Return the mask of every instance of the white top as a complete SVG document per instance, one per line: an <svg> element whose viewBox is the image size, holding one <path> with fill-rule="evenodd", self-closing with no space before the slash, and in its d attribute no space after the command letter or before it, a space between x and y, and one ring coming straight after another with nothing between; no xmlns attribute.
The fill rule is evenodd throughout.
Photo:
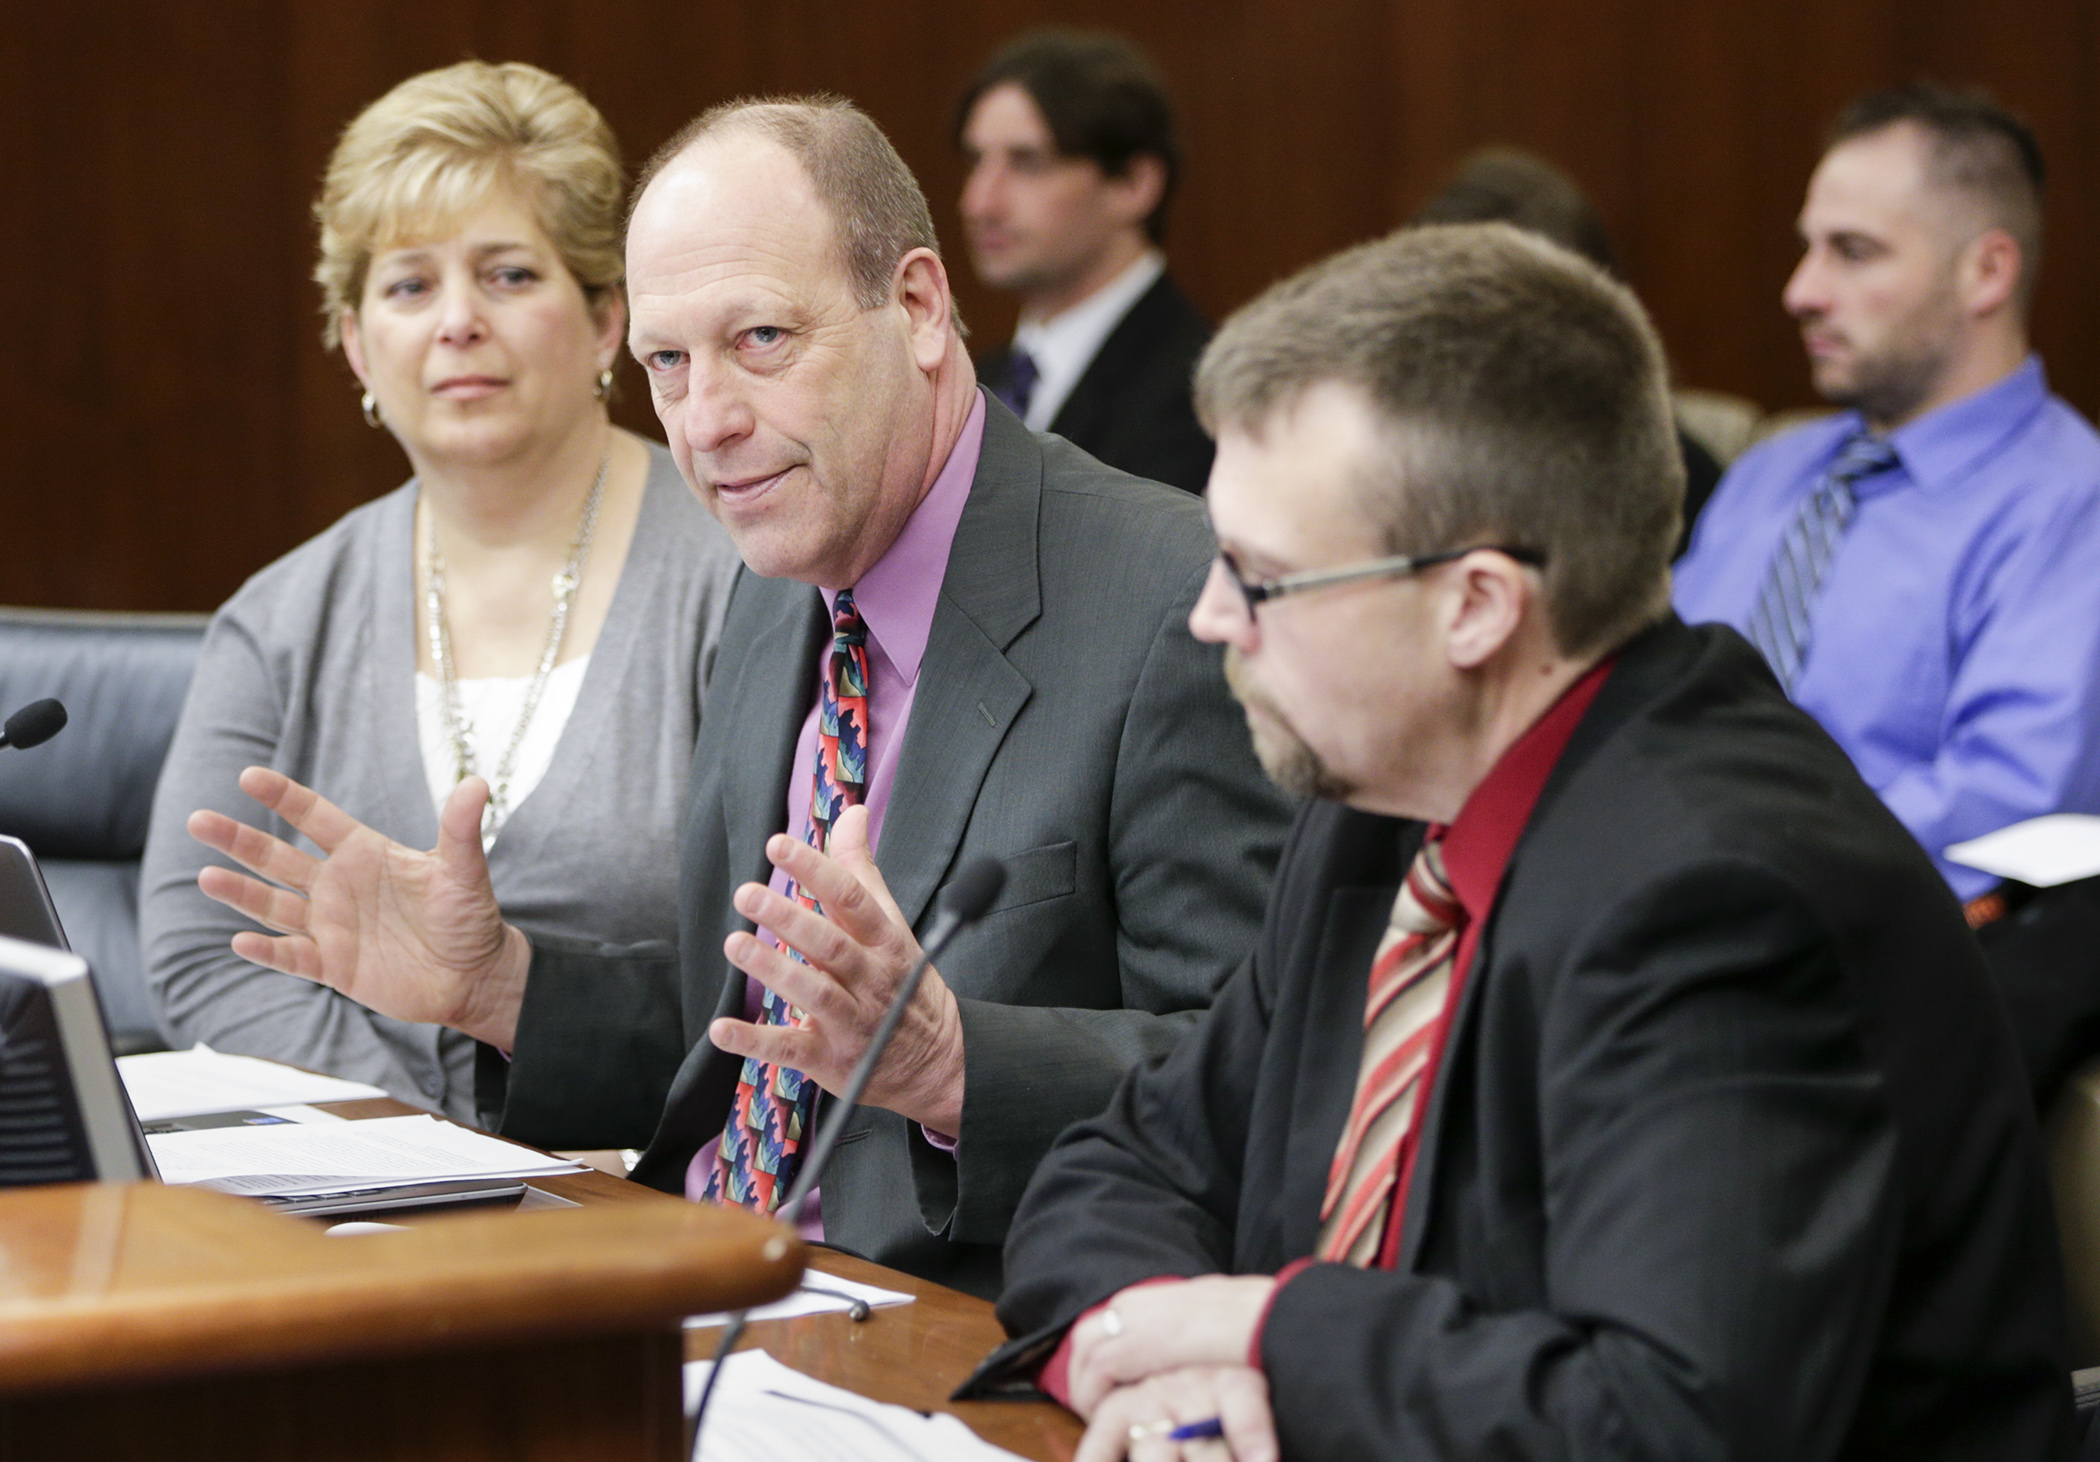
<svg viewBox="0 0 2100 1462"><path fill-rule="evenodd" d="M1148 249L1114 280L1084 300L1045 321L1024 320L1016 331L1013 346L1026 352L1035 363L1039 374L1024 421L1032 430L1046 431L1109 335L1164 271L1164 257L1158 250Z"/></svg>
<svg viewBox="0 0 2100 1462"><path fill-rule="evenodd" d="M559 738L574 708L590 657L585 655L557 666L550 674L541 699L515 756L508 786L508 810L513 813L539 783L550 766ZM471 771L491 780L516 728L519 714L534 676L459 680L459 700L472 759ZM420 670L415 675L417 727L426 779L434 805L441 811L458 779L444 710L442 682Z"/></svg>

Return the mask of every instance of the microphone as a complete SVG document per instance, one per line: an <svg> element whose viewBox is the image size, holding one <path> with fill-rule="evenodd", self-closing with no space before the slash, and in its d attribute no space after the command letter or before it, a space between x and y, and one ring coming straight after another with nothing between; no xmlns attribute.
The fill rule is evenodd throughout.
<svg viewBox="0 0 2100 1462"><path fill-rule="evenodd" d="M0 748L10 747L27 749L43 743L66 726L68 718L64 706L56 698L46 698L35 702L19 710L0 726Z"/></svg>
<svg viewBox="0 0 2100 1462"><path fill-rule="evenodd" d="M922 945L922 956L900 984L870 1042L828 1114L803 1163L798 1178L777 1212L779 1221L793 1228L807 1199L816 1187L881 1057L899 1026L928 968L962 930L984 916L1004 886L1007 870L997 858L983 857L970 862L940 894L935 916ZM738 1311L727 1324L691 1422L686 1456L697 1458L700 1429L724 1362L741 1338L746 1324L746 1312ZM863 1304L851 1313L856 1323L868 1316Z"/></svg>
<svg viewBox="0 0 2100 1462"><path fill-rule="evenodd" d="M900 985L883 1018L805 1158L798 1179L778 1211L779 1220L791 1227L798 1222L800 1211L815 1188L884 1051L897 1030L927 970L955 936L986 913L1005 884L1006 870L998 859L987 857L972 861L942 892L919 960Z"/></svg>

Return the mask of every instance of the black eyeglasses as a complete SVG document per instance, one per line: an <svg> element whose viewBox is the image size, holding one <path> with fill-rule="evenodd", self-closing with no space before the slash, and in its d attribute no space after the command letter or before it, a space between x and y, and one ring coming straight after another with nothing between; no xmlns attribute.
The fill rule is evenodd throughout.
<svg viewBox="0 0 2100 1462"><path fill-rule="evenodd" d="M1221 551L1217 559L1242 598L1251 618L1256 605L1292 594L1371 578L1400 577L1461 558L1475 551L1495 551L1523 564L1543 569L1547 558L1541 551L1497 545L1478 545L1421 555L1397 555L1337 568L1301 571L1265 581L1250 582L1243 577L1229 555Z"/></svg>

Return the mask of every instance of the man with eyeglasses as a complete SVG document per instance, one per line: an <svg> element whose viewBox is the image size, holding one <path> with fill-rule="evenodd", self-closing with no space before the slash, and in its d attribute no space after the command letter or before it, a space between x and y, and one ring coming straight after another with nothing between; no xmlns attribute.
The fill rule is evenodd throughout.
<svg viewBox="0 0 2100 1462"><path fill-rule="evenodd" d="M1350 251L1277 286L1225 325L1198 370L1197 403L1220 448L1208 499L1221 550L1190 626L1220 644L1265 767L1285 788L1316 797L1292 833L1261 939L1195 1034L1052 1148L1013 1220L1000 1316L1014 1338L979 1374L979 1389L1030 1378L1091 1419L1080 1462L1221 1457L2064 1457L2071 1439L2053 1222L2013 1049L1959 909L1921 850L1732 629L1685 627L1667 605L1682 485L1658 340L1629 293L1572 255L1501 225L1417 229Z"/></svg>

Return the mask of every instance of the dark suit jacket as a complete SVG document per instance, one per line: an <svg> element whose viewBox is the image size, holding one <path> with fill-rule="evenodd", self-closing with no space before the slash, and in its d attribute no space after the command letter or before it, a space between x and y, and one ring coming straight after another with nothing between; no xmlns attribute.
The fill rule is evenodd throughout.
<svg viewBox="0 0 2100 1462"><path fill-rule="evenodd" d="M967 1067L963 1129L953 1158L930 1147L916 1124L873 1109L857 1117L822 1184L826 1239L885 1263L985 1293L996 1289L1005 1227L1036 1162L1065 1125L1100 1110L1130 1065L1171 1046L1252 942L1290 813L1256 764L1242 714L1225 691L1217 649L1194 642L1185 624L1215 549L1199 502L1103 467L1062 440L1034 434L991 401L979 467L952 546L877 856L906 918L923 928L937 890L963 863L987 853L1004 859L1009 877L994 911L955 943L938 968L960 999ZM662 962L552 945L536 948L500 1130L558 1148L637 1144L656 1131L634 1177L675 1192L694 1153L723 1129L740 1063L704 1039L709 1019L743 1014L745 979L721 954L728 932L751 927L730 906L735 886L768 878L763 842L782 827L796 741L830 629L816 589L744 573L733 589L698 741L683 856L680 978Z"/></svg>
<svg viewBox="0 0 2100 1462"><path fill-rule="evenodd" d="M1206 486L1214 448L1192 409L1191 384L1196 364L1212 333L1210 325L1164 273L1112 330L1048 428L1104 462L1140 477L1201 493ZM1005 386L1010 368L1010 354L1004 350L979 362L979 381L994 392Z"/></svg>
<svg viewBox="0 0 2100 1462"><path fill-rule="evenodd" d="M2071 1413L2061 1334L2061 1276L2036 1131L1999 1007L1946 885L1825 734L1782 698L1754 650L1730 631L1669 620L1629 644L1562 756L1521 839L1473 965L1430 1105L1395 1271L1314 1265L1281 1289L1261 1339L1285 1456L1300 1458L2041 1458L2067 1455ZM1020 1338L999 1361L1039 1356L1078 1313L1133 1281L1158 1274L1271 1273L1314 1250L1322 1192L1356 1080L1367 969L1419 827L1316 803L1293 832L1261 941L1191 1040L1126 1083L1105 1115L1068 1132L1040 1170L1013 1225L1001 1319Z"/></svg>
<svg viewBox="0 0 2100 1462"><path fill-rule="evenodd" d="M1677 430L1677 437L1686 472L1686 490L1680 537L1673 557L1681 557L1687 547L1698 517L1722 477L1724 470L1714 455L1680 426Z"/></svg>

